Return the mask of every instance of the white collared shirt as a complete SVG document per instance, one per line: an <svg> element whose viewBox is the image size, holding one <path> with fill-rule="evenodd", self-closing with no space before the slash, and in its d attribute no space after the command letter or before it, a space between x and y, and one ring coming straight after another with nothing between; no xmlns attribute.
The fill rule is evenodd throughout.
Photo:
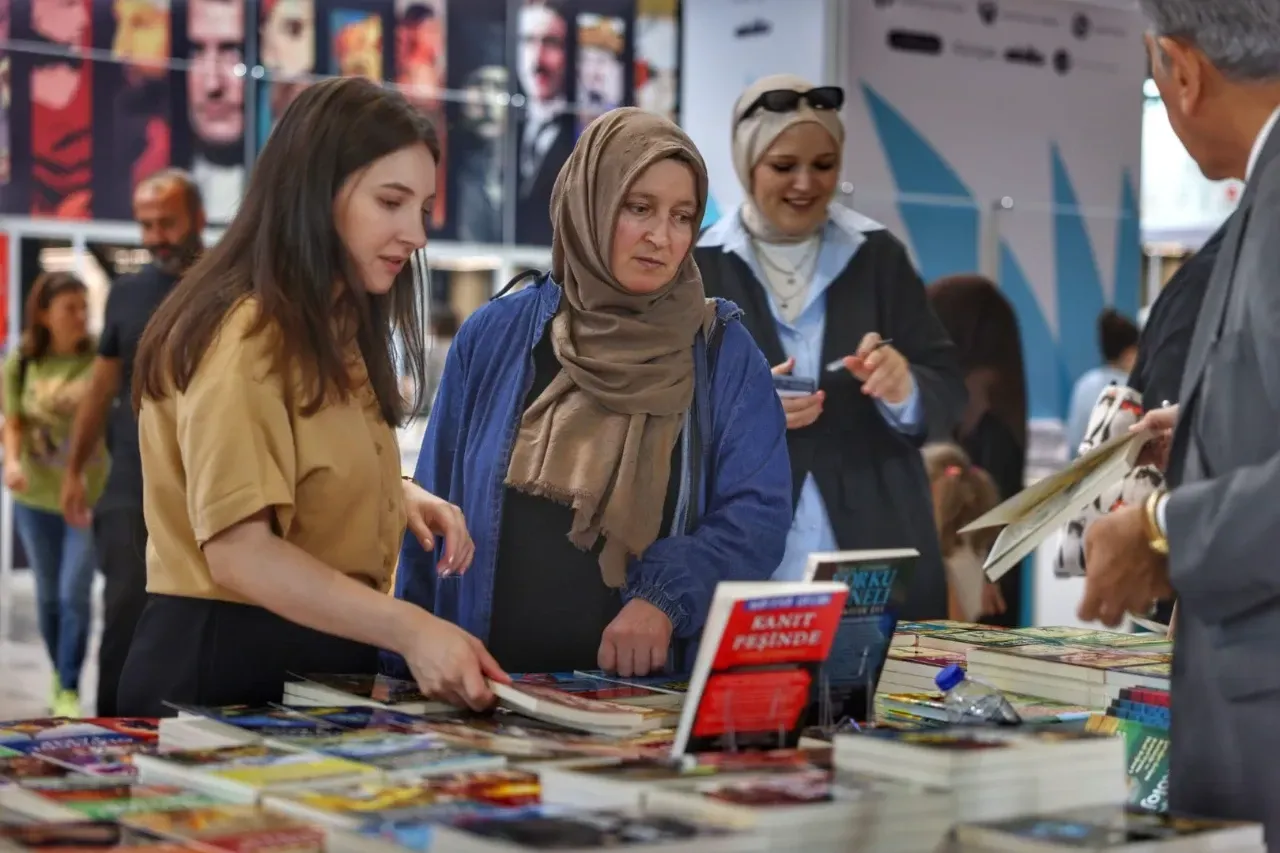
<svg viewBox="0 0 1280 853"><path fill-rule="evenodd" d="M1277 107L1271 114L1269 118L1262 128L1254 142L1247 165L1245 176L1246 182L1250 179L1262 151L1266 143L1280 118L1280 107Z"/></svg>

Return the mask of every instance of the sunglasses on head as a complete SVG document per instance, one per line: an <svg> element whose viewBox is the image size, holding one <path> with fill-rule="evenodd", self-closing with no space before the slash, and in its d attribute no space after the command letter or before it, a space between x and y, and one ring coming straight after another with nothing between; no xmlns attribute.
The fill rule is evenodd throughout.
<svg viewBox="0 0 1280 853"><path fill-rule="evenodd" d="M807 104L812 110L837 110L842 107L844 100L844 89L838 86L821 86L803 92L789 89L770 90L763 93L740 115L738 122L744 121L760 110L777 113L791 112L797 110L802 102Z"/></svg>

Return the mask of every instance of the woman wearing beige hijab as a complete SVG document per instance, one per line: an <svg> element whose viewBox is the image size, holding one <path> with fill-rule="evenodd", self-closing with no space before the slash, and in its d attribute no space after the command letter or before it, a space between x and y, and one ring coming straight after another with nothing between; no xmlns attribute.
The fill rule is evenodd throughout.
<svg viewBox="0 0 1280 853"><path fill-rule="evenodd" d="M903 616L916 619L946 617L947 593L928 484L918 450L928 434L947 435L964 407L965 389L950 340L929 306L922 283L902 244L879 224L832 201L840 175L845 136L839 113L845 97L840 87L818 87L791 75L763 77L739 97L733 111L733 158L746 200L701 235L695 255L709 294L730 299L743 308L745 324L777 373L815 381L814 393L785 399L794 511L784 558L774 576L780 580L800 577L809 552L842 549L913 547L920 552Z"/></svg>
<svg viewBox="0 0 1280 853"><path fill-rule="evenodd" d="M731 304L707 299L691 252L707 198L706 165L688 137L668 119L626 107L607 113L588 126L559 175L550 207L554 234L552 270L529 287L491 302L463 323L451 347L415 475L422 486L462 507L477 550L470 568L461 576L448 574L412 537L405 539L395 592L476 634L508 672L545 672L603 668L627 677L687 664L672 657L699 635L718 580L767 580L780 560L791 513L784 416L767 365Z"/></svg>

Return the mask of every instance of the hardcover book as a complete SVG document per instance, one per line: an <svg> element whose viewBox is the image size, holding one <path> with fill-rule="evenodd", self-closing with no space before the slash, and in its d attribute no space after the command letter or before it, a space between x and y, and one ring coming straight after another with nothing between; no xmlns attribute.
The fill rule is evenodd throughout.
<svg viewBox="0 0 1280 853"><path fill-rule="evenodd" d="M814 581L844 583L848 592L834 641L811 694L810 718L826 730L848 718L862 724L873 718L873 700L919 553L912 549L892 551L853 551L815 554L810 557Z"/></svg>
<svg viewBox="0 0 1280 853"><path fill-rule="evenodd" d="M846 584L829 581L805 583L756 583L722 582L716 588L693 670L689 691L672 749L672 755L747 748L790 748L797 745L822 667L832 649L850 591Z"/></svg>
<svg viewBox="0 0 1280 853"><path fill-rule="evenodd" d="M1261 825L1248 823L1180 818L1148 813L1139 813L1115 807L1101 807L1030 816L979 824L962 824L957 829L957 837L963 843L995 851L1002 850L1051 851L1067 849L1092 850L1163 849L1159 843L1187 840L1196 844L1190 849L1236 850L1264 850Z"/></svg>

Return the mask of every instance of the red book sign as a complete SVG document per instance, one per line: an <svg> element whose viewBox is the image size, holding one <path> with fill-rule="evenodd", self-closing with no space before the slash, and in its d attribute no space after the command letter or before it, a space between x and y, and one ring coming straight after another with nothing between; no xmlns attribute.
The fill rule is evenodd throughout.
<svg viewBox="0 0 1280 853"><path fill-rule="evenodd" d="M822 594L745 600L737 602L724 630L713 666L715 672L732 668L780 664L798 664L822 662L828 655L841 619L847 593Z"/></svg>

